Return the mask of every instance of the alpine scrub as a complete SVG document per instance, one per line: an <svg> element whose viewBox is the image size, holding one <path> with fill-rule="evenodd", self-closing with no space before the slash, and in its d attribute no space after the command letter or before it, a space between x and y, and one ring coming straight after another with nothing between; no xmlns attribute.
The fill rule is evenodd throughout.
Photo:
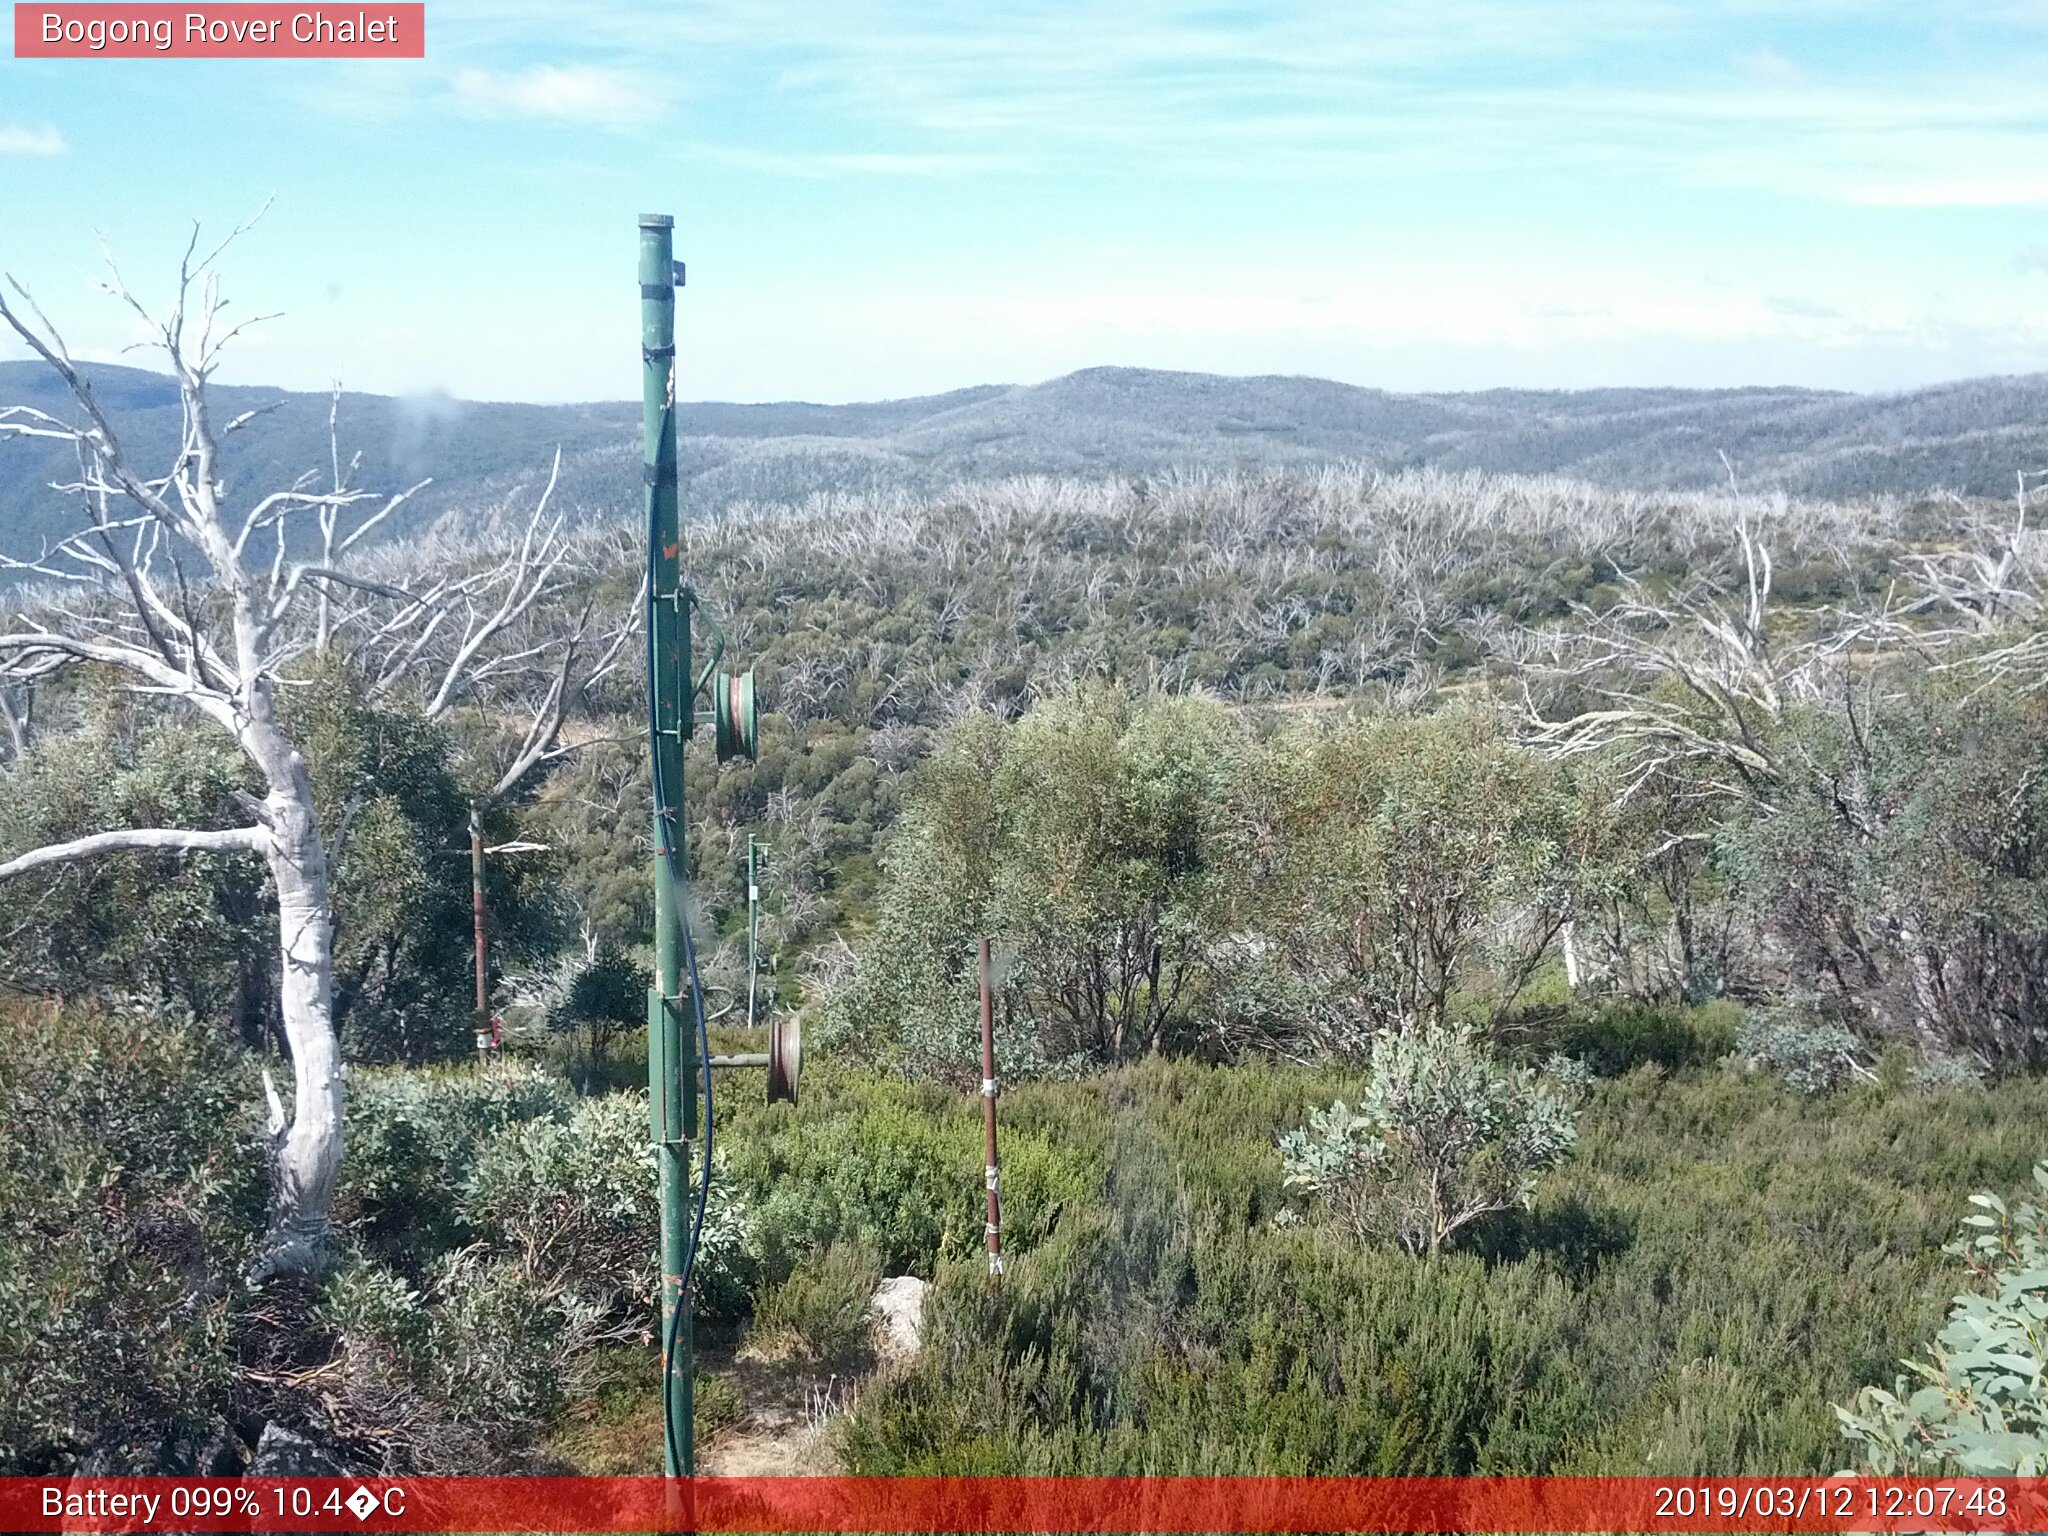
<svg viewBox="0 0 2048 1536"><path fill-rule="evenodd" d="M1279 1139L1287 1186L1320 1196L1362 1238L1391 1238L1412 1254L1437 1253L1461 1230L1482 1217L1531 1204L1539 1175L1566 1159L1577 1140L1575 1102L1584 1072L1563 1061L1546 1073L1493 1059L1477 1033L1456 1025L1415 1026L1382 1036L1372 1048L1370 1082L1355 1108L1340 1099Z"/></svg>

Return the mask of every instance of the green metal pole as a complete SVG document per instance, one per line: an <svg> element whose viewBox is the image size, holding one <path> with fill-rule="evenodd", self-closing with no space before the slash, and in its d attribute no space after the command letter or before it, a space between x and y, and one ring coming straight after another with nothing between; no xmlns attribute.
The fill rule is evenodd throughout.
<svg viewBox="0 0 2048 1536"><path fill-rule="evenodd" d="M649 513L652 641L651 656L656 797L654 847L656 986L650 994L648 1056L652 1136L658 1151L662 1240L660 1294L665 1405L664 1465L668 1477L693 1476L693 1331L682 1283L690 1211L690 1145L696 1133L695 1038L684 966L682 901L675 876L686 868L683 841L683 743L693 721L689 632L691 596L680 580L675 403L673 218L667 215L641 216L639 267L643 358L644 461Z"/></svg>

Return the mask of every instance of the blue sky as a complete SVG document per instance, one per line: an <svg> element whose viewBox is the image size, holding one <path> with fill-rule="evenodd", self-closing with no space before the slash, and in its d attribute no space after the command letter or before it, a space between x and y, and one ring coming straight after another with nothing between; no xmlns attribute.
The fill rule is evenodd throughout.
<svg viewBox="0 0 2048 1536"><path fill-rule="evenodd" d="M133 336L94 285L102 234L143 296L155 295L190 219L220 228L277 199L228 260L227 289L242 309L283 312L243 344L227 375L244 381L542 400L627 397L635 391L634 215L672 210L691 277L681 315L685 394L698 398L847 400L1047 377L1095 363L1320 375L1394 389L1778 382L1876 390L2048 365L2048 0L1338 0L1334 3L887 3L883 0L429 0L425 61L0 61L0 266L27 282L84 354L112 357Z"/></svg>

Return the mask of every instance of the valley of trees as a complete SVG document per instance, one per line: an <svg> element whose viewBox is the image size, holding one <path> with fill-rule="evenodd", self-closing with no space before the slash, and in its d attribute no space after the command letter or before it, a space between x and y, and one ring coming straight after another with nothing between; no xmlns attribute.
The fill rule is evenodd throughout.
<svg viewBox="0 0 2048 1536"><path fill-rule="evenodd" d="M2048 1099L2048 556L2029 496L1823 502L1344 465L730 503L687 528L685 567L761 680L760 760L719 769L696 742L688 776L693 898L717 1040L742 1045L746 837L765 847L764 986L813 1042L801 1108L721 1084L718 1177L695 1300L712 1342L698 1398L707 1444L748 1410L726 1358L865 1385L819 1417L821 1454L852 1472L1828 1472L1842 1466L2040 1469L2042 1333L2023 1306L1968 1313L2037 1366L2025 1392L1956 1367L1930 1398L1895 1389L1959 1290L2037 1271L2042 1216L2024 1203ZM85 403L0 420L69 439L85 463L70 543L22 550L0 645L0 1471L233 1471L286 1430L334 1466L385 1471L650 1470L657 1462L650 1337L655 1240L642 1052L650 847L634 625L642 554L632 518L557 523L540 477L453 537L347 544L390 500L355 490L341 409L331 459L268 506L213 465L233 444L191 415L207 371L172 319L192 434L168 465L132 466ZM982 1279L974 950L997 939L1007 1284ZM486 826L492 996L510 1039L501 1060L475 1061L468 874L472 807ZM875 1375L862 1315L877 1279L931 1279L923 1354ZM1957 1255L1941 1250L1980 1189L2017 1197ZM325 1104L344 1132L295 1162L292 1127Z"/></svg>

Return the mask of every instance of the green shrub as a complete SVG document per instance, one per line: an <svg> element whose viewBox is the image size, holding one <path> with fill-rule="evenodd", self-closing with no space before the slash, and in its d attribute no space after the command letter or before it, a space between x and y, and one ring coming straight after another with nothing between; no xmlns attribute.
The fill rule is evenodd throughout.
<svg viewBox="0 0 2048 1536"><path fill-rule="evenodd" d="M1910 1079L1914 1086L1935 1090L1954 1088L1971 1088L1983 1086L1985 1075L1983 1067L1975 1059L1965 1056L1940 1053L1922 1055L1911 1068Z"/></svg>
<svg viewBox="0 0 2048 1536"><path fill-rule="evenodd" d="M560 1081L517 1062L489 1067L363 1073L350 1124L364 1126L363 1151L351 1140L350 1207L365 1250L327 1286L323 1316L337 1336L349 1433L384 1465L429 1471L512 1465L528 1444L592 1391L606 1370L604 1345L652 1338L659 1243L657 1165L643 1091L575 1100ZM732 1317L743 1311L754 1265L750 1217L721 1150L692 1282L699 1318Z"/></svg>
<svg viewBox="0 0 2048 1536"><path fill-rule="evenodd" d="M931 1277L941 1257L976 1252L983 1242L984 1192L980 1097L897 1080L862 1077L820 1080L799 1110L759 1110L735 1123L725 1144L733 1148L735 1173L754 1213L754 1233L765 1279L776 1282L838 1242L874 1252L887 1274ZM1093 1195L1101 1172L1086 1151L1015 1110L1026 1096L1006 1093L1003 1100L1002 1179L1006 1247L1021 1253L1043 1239L1066 1207Z"/></svg>
<svg viewBox="0 0 2048 1536"><path fill-rule="evenodd" d="M55 1471L89 1445L116 1440L166 1447L208 1435L236 1390L234 1338L242 1272L263 1225L266 1188L254 1076L214 1034L152 1017L0 1001L0 1383L0 1474Z"/></svg>
<svg viewBox="0 0 2048 1536"><path fill-rule="evenodd" d="M372 697L365 678L326 659L314 662L280 700L308 766L323 827L349 826L346 839L331 839L333 897L338 920L334 960L335 1014L347 1059L358 1062L417 1062L470 1056L473 1024L472 911L468 861L444 855L467 846L470 801L458 779L477 772L471 753L488 750L474 721L428 720L402 699ZM558 871L551 851L533 850L493 862L490 874L491 961L498 967L550 952L566 937ZM515 805L501 799L485 810L485 842L512 841L517 826Z"/></svg>
<svg viewBox="0 0 2048 1536"><path fill-rule="evenodd" d="M740 1391L727 1376L700 1371L694 1376L692 1400L694 1437L700 1447L720 1431L738 1424L746 1417L746 1406Z"/></svg>
<svg viewBox="0 0 2048 1536"><path fill-rule="evenodd" d="M1052 1235L1064 1212L1079 1209L1098 1196L1104 1173L1098 1162L1083 1149L1067 1144L1054 1135L1026 1129L1014 1113L1000 1131L1000 1203L1004 1252L1027 1253ZM951 1253L957 1256L978 1246L973 1232L956 1229Z"/></svg>
<svg viewBox="0 0 2048 1536"><path fill-rule="evenodd" d="M448 731L404 704L369 699L363 679L314 661L280 691L279 706L307 766L329 852L336 927L333 961L334 1020L350 1061L418 1060L468 1054L471 986L469 870L440 852L466 845L467 800L458 787L459 752ZM157 1011L228 1025L253 1049L270 1045L278 1022L276 906L260 862L241 854L162 850L63 864L0 884L0 981L33 990L145 1000ZM153 717L106 683L77 679L24 754L0 766L0 859L36 846L120 826L232 827L249 820L236 797L258 787L233 743L176 718ZM494 960L526 958L560 941L560 906L548 856L529 853L493 867L491 907ZM513 829L513 811L501 805L485 835L502 842Z"/></svg>
<svg viewBox="0 0 2048 1536"><path fill-rule="evenodd" d="M32 991L143 1001L165 1016L229 1020L252 1045L262 1038L271 1009L277 934L261 920L268 899L260 863L241 854L140 851L117 857L60 864L0 884L0 982ZM0 767L0 857L118 826L224 827L247 822L231 797L247 785L247 766L224 738L144 714L116 692L88 685L77 730L44 734L32 750Z"/></svg>
<svg viewBox="0 0 2048 1536"><path fill-rule="evenodd" d="M1577 1140L1571 1091L1529 1069L1494 1060L1473 1032L1441 1024L1382 1035L1373 1044L1370 1081L1355 1110L1341 1099L1280 1139L1288 1186L1309 1190L1334 1207L1360 1236L1391 1237L1411 1253L1437 1253L1455 1233L1480 1217L1530 1203L1538 1174L1562 1162Z"/></svg>
<svg viewBox="0 0 2048 1536"><path fill-rule="evenodd" d="M770 1278L780 1279L837 1242L855 1244L874 1254L890 1273L928 1273L956 1230L979 1218L967 1177L971 1144L963 1122L948 1127L921 1094L879 1089L868 1091L838 1113L797 1115L784 1133L747 1149L749 1183L761 1192L759 1232L764 1266Z"/></svg>
<svg viewBox="0 0 2048 1536"><path fill-rule="evenodd" d="M521 1062L475 1067L360 1071L352 1081L342 1207L365 1252L329 1289L328 1317L339 1334L364 1439L416 1467L460 1468L484 1452L462 1437L480 1425L490 1426L490 1455L503 1460L581 1396L600 1370L599 1346L618 1339L651 1337L659 1250L658 1177L644 1091L577 1099L562 1081ZM744 1311L755 1262L751 1216L721 1151L693 1276L696 1313L703 1318L733 1317ZM465 1373L494 1384L495 1406L485 1408L458 1386Z"/></svg>
<svg viewBox="0 0 2048 1536"><path fill-rule="evenodd" d="M440 1470L504 1464L595 1387L607 1342L652 1337L659 1243L657 1168L643 1091L576 1100L559 1080L515 1061L489 1067L361 1072L352 1104L345 1193L366 1252L329 1284L324 1315L338 1337L355 1433L387 1465ZM743 1310L754 1264L750 1217L721 1151L692 1284L699 1317L731 1317Z"/></svg>
<svg viewBox="0 0 2048 1536"><path fill-rule="evenodd" d="M1859 1074L1868 1075L1860 1059L1862 1046L1856 1035L1838 1023L1814 1017L1808 1005L1799 1002L1746 1011L1738 1038L1738 1049L1754 1069L1770 1072L1801 1095L1813 1096L1838 1090Z"/></svg>
<svg viewBox="0 0 2048 1536"><path fill-rule="evenodd" d="M874 1253L856 1245L840 1243L830 1246L818 1258L799 1267L763 1292L756 1307L750 1346L768 1356L796 1355L822 1365L856 1368L870 1357L872 1324L869 1309L884 1270Z"/></svg>
<svg viewBox="0 0 2048 1536"><path fill-rule="evenodd" d="M424 1290L371 1261L359 1260L338 1271L327 1283L320 1316L336 1335L341 1369L335 1379L336 1426L342 1436L370 1444L385 1471L482 1471L513 1465L524 1445L595 1391L601 1343L615 1336L596 1309L566 1291L537 1289L518 1262L488 1259L466 1248L436 1262Z"/></svg>
<svg viewBox="0 0 2048 1536"><path fill-rule="evenodd" d="M1637 1071L1589 1087L1573 1160L1538 1179L1531 1209L1485 1230L1485 1242L1420 1265L1392 1245L1362 1245L1324 1224L1275 1229L1285 1195L1277 1136L1335 1097L1357 1102L1357 1077L1328 1069L1155 1062L1005 1096L1005 1114L1100 1170L1100 1187L1062 1212L1051 1235L1010 1263L1002 1293L992 1296L975 1257L940 1265L927 1308L927 1345L913 1367L866 1387L845 1428L846 1467L854 1473L1820 1475L1841 1464L1835 1407L1932 1333L1948 1215L1970 1190L2026 1176L2048 1111L2048 1083L2012 1078L1975 1093L1795 1096L1762 1075Z"/></svg>
<svg viewBox="0 0 2048 1536"><path fill-rule="evenodd" d="M645 1095L617 1094L579 1101L566 1120L544 1118L504 1125L483 1141L462 1189L460 1220L493 1253L516 1263L537 1291L568 1294L605 1312L647 1307L656 1287L660 1238L657 1156L649 1137ZM719 1152L692 1278L699 1316L732 1316L744 1301L753 1244L748 1216Z"/></svg>
<svg viewBox="0 0 2048 1536"><path fill-rule="evenodd" d="M518 1061L500 1061L485 1070L469 1064L427 1069L356 1069L349 1072L345 1125L346 1151L336 1212L379 1257L421 1277L433 1257L469 1240L462 1216L467 1186L485 1140L503 1127L542 1121L566 1122L575 1103L566 1083Z"/></svg>
<svg viewBox="0 0 2048 1536"><path fill-rule="evenodd" d="M1560 768L1511 740L1502 716L1483 705L1461 704L1416 718L1311 718L1286 726L1244 756L1218 853L1234 926L1296 983L1285 990L1299 1016L1253 1034L1291 1036L1316 1053L1361 1055L1383 1029L1445 1023L1460 1009L1493 1021L1511 1007L1549 951L1564 917L1584 838L1582 808Z"/></svg>
<svg viewBox="0 0 2048 1536"><path fill-rule="evenodd" d="M590 1063L602 1065L616 1036L645 1022L651 973L637 962L617 943L605 942L587 959L572 964L561 977L559 995L547 1021L550 1028L565 1035L583 1031Z"/></svg>
<svg viewBox="0 0 2048 1536"><path fill-rule="evenodd" d="M1723 838L1750 917L1784 953L1793 984L1818 987L1835 1015L1868 1032L1968 1056L1998 1071L2038 1068L2048 1057L2048 997L2038 983L2048 961L2048 782L2036 770L2048 732L2048 698L1958 666L1932 669L1909 651L1899 651L1795 706L1774 723L1771 810L1729 818Z"/></svg>
<svg viewBox="0 0 2048 1536"><path fill-rule="evenodd" d="M1865 1386L1851 1408L1838 1410L1845 1436L1859 1446L1864 1471L1871 1475L2035 1477L2048 1470L2048 1284L2048 1208L2029 1202L2010 1208L1995 1194L1979 1193L1970 1198L1980 1211L1964 1219L1962 1233L1943 1250L1965 1258L1978 1287L1955 1298L1945 1325L1928 1351L1932 1363L1908 1361L1892 1392ZM2048 1196L2048 1164L2034 1166L2035 1187Z"/></svg>
<svg viewBox="0 0 2048 1536"><path fill-rule="evenodd" d="M1005 1080L1064 1073L1196 1043L1195 1005L1205 984L1218 870L1213 839L1237 726L1216 702L1196 697L1134 697L1123 687L1098 681L1047 697L1013 726L987 713L958 720L919 773L911 806L887 856L888 877L873 938L852 983L829 1002L826 1039L919 1077L968 1088L979 1082L976 940L987 933L1006 936L997 1066Z"/></svg>

